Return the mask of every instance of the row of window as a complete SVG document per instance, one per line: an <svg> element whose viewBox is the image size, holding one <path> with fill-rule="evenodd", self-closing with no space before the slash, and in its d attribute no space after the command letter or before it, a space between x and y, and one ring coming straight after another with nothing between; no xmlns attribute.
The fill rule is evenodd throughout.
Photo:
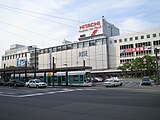
<svg viewBox="0 0 160 120"><path fill-rule="evenodd" d="M13 59L26 57L26 53L19 53L21 54L16 54L8 56L4 56L3 55L2 60L6 60Z"/></svg>
<svg viewBox="0 0 160 120"><path fill-rule="evenodd" d="M92 46L96 46L106 44L106 39L98 39L96 40L87 41L83 42L75 43L67 45L59 46L51 48L43 49L41 49L39 53L42 54L51 52L55 52L67 50L81 48Z"/></svg>
<svg viewBox="0 0 160 120"><path fill-rule="evenodd" d="M132 37L128 38L124 38L124 41L124 42L131 41L135 40L144 39L144 35L140 36ZM117 40L114 40L113 42L115 43L119 42L123 42L123 40L121 39ZM153 38L159 36L155 33L153 34L152 35ZM145 36L147 37L145 38L151 38L151 35L149 34ZM112 43L112 42L111 40L110 43L111 45ZM160 37L160 32L159 35Z"/></svg>
<svg viewBox="0 0 160 120"><path fill-rule="evenodd" d="M135 47L138 48L138 47L151 46L151 42L142 42L140 43L135 43ZM133 44L128 44L126 45L122 45L120 46L120 50L131 48L134 48ZM156 40L158 41L153 41L153 45L155 46L160 45L160 40Z"/></svg>
<svg viewBox="0 0 160 120"><path fill-rule="evenodd" d="M127 62L130 62L135 59L121 59L120 62L120 64L123 64Z"/></svg>
<svg viewBox="0 0 160 120"><path fill-rule="evenodd" d="M148 55L152 54L152 51L150 50L147 50L143 51L139 51L134 54L134 52L122 53L120 54L120 58L126 57L130 57L139 56ZM158 51L158 53L159 53L159 52Z"/></svg>

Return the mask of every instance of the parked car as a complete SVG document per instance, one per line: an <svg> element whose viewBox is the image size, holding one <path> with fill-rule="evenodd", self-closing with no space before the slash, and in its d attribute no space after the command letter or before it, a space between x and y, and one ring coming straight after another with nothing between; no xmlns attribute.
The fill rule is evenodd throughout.
<svg viewBox="0 0 160 120"><path fill-rule="evenodd" d="M16 86L20 87L24 87L25 86L25 82L17 80L11 79L13 80L9 80L9 81L5 83L5 86L10 86L10 87L15 85L16 83Z"/></svg>
<svg viewBox="0 0 160 120"><path fill-rule="evenodd" d="M151 79L148 77L143 77L141 82L140 85L152 85Z"/></svg>
<svg viewBox="0 0 160 120"><path fill-rule="evenodd" d="M4 80L0 80L0 86L4 86L6 82Z"/></svg>
<svg viewBox="0 0 160 120"><path fill-rule="evenodd" d="M47 86L48 85L44 82L43 82L39 79L32 79L25 83L25 86L30 87L36 87L37 88L42 87L46 88Z"/></svg>
<svg viewBox="0 0 160 120"><path fill-rule="evenodd" d="M93 79L92 77L92 82L102 82L103 80L103 78L99 77L94 77Z"/></svg>
<svg viewBox="0 0 160 120"><path fill-rule="evenodd" d="M103 85L107 87L116 86L122 86L123 83L122 80L116 77L111 77L113 78L107 79L103 82Z"/></svg>

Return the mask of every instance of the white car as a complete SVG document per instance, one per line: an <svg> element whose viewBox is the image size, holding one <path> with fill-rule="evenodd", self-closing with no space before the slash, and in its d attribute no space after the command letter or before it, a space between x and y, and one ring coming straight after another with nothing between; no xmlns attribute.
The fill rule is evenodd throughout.
<svg viewBox="0 0 160 120"><path fill-rule="evenodd" d="M122 80L116 77L111 77L113 78L108 79L103 82L103 85L107 87L116 86L122 86L123 83Z"/></svg>
<svg viewBox="0 0 160 120"><path fill-rule="evenodd" d="M45 87L46 89L47 85L46 83L41 81L42 80L36 79L32 79L25 83L25 86L30 87L37 87L37 88L41 87Z"/></svg>

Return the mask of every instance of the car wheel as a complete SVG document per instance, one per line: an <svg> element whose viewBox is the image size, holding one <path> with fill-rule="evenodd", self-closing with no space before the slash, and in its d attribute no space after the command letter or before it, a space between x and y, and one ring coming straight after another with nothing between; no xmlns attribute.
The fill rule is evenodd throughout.
<svg viewBox="0 0 160 120"><path fill-rule="evenodd" d="M38 84L36 87L37 88L39 88Z"/></svg>
<svg viewBox="0 0 160 120"><path fill-rule="evenodd" d="M29 88L30 88L30 85L26 86Z"/></svg>
<svg viewBox="0 0 160 120"><path fill-rule="evenodd" d="M122 83L120 83L120 86L122 86Z"/></svg>

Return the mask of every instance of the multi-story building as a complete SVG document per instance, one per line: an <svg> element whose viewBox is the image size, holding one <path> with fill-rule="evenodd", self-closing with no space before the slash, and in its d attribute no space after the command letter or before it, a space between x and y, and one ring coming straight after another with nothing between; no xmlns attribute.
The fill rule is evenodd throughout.
<svg viewBox="0 0 160 120"><path fill-rule="evenodd" d="M156 30L140 32L124 35L119 35L119 29L112 24L109 23L103 19L83 24L79 26L79 37L77 42L69 43L57 46L41 49L36 49L36 58L38 69L43 69L52 68L52 64L53 56L57 68L66 67L70 67L83 66L83 61L85 60L85 66L91 66L93 70L102 71L109 69L116 69L120 65L128 61L135 59L137 57L141 57L147 55L155 56L154 49L157 48L158 50L158 56L160 56L160 30ZM6 66L20 66L16 62L21 63L22 58L26 60L26 57L21 57L27 52L27 59L30 66L34 66L35 56L35 47L31 46L25 47L21 47L8 50L11 52L5 52L5 55L2 56L2 63L1 68L5 62ZM19 50L26 47L25 51Z"/></svg>
<svg viewBox="0 0 160 120"><path fill-rule="evenodd" d="M25 65L25 61L27 61L27 65L28 67L33 66L33 68L35 64L34 60L35 62L35 55L34 53L36 46L23 46L25 45L13 44L15 45L10 45L10 49L5 51L5 55L2 56L1 67L2 68L4 67L4 63L6 67L12 67L10 66L19 67L24 67ZM37 55L37 62L38 60L38 53ZM38 65L38 62L37 63Z"/></svg>

